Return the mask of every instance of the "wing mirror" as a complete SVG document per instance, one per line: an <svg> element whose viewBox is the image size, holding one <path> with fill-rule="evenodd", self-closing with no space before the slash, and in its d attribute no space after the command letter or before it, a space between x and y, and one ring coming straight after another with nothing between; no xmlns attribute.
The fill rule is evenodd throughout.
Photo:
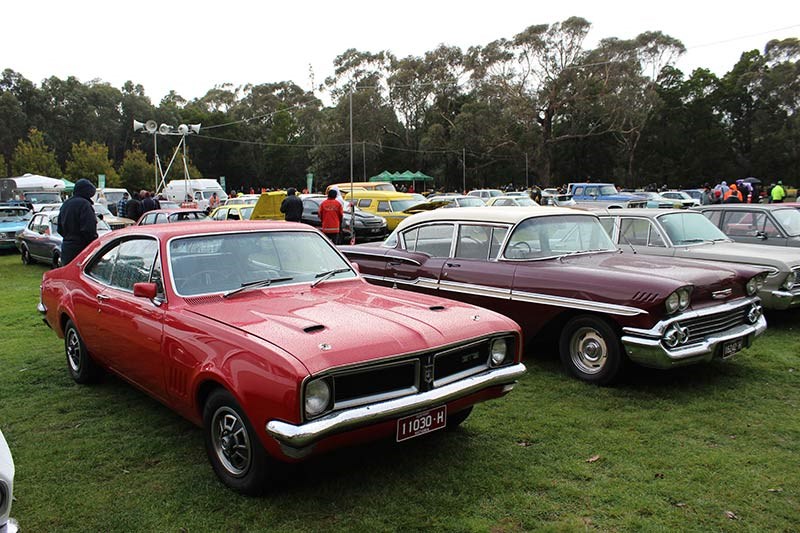
<svg viewBox="0 0 800 533"><path fill-rule="evenodd" d="M152 300L156 298L157 294L157 287L155 283L142 282L140 283L135 283L133 287L133 292L135 297L143 297Z"/></svg>
<svg viewBox="0 0 800 533"><path fill-rule="evenodd" d="M760 239L761 240L767 240L767 234L761 231L758 231L756 235L756 237Z"/></svg>

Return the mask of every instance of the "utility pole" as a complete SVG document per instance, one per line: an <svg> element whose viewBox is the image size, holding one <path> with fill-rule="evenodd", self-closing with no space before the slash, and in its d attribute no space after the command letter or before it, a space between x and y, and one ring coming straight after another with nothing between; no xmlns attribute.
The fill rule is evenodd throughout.
<svg viewBox="0 0 800 533"><path fill-rule="evenodd" d="M465 148L462 148L462 172L463 188L461 192L466 193L467 189L466 188L466 155Z"/></svg>
<svg viewBox="0 0 800 533"><path fill-rule="evenodd" d="M529 187L529 168L528 157L528 153L525 153L525 175L526 179L525 183L526 187L526 191Z"/></svg>

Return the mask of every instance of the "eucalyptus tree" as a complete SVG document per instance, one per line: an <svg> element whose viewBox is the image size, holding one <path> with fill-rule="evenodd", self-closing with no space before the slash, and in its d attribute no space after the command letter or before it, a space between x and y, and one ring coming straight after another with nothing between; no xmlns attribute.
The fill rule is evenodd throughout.
<svg viewBox="0 0 800 533"><path fill-rule="evenodd" d="M60 165L57 160L55 152L47 144L42 133L33 128L29 131L27 140L20 138L14 151L11 163L11 171L13 176L18 176L28 173L41 175L56 178L62 177L62 170Z"/></svg>

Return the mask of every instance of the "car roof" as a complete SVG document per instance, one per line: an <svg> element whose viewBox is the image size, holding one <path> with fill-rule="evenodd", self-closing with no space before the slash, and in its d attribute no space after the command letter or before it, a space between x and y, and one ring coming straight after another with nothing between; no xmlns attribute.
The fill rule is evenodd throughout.
<svg viewBox="0 0 800 533"><path fill-rule="evenodd" d="M263 220L255 221L225 220L221 221L207 220L209 221L178 222L170 224L154 224L139 226L133 226L113 231L114 235L146 235L155 236L163 240L167 240L174 237L224 233L237 233L261 230L279 230L288 229L313 231L312 227L306 224L289 222L281 220Z"/></svg>
<svg viewBox="0 0 800 533"><path fill-rule="evenodd" d="M730 209L751 210L775 210L789 208L793 209L797 207L794 206L780 203L774 204L766 204L734 203L732 204L717 204L701 206L695 209L708 210Z"/></svg>
<svg viewBox="0 0 800 533"><path fill-rule="evenodd" d="M653 218L668 213L691 213L702 214L695 210L671 208L667 209L663 208L613 208L611 209L597 210L593 211L599 216L635 216Z"/></svg>
<svg viewBox="0 0 800 533"><path fill-rule="evenodd" d="M391 191L369 190L354 190L353 192L343 191L341 192L347 197L352 195L353 198L364 198L390 200L415 199L414 195L411 193L406 193Z"/></svg>
<svg viewBox="0 0 800 533"><path fill-rule="evenodd" d="M405 219L398 225L398 229L403 228L416 223L432 221L455 221L501 223L515 224L523 220L534 217L574 215L597 216L591 212L558 207L496 206L488 206L486 207L463 207L422 212Z"/></svg>

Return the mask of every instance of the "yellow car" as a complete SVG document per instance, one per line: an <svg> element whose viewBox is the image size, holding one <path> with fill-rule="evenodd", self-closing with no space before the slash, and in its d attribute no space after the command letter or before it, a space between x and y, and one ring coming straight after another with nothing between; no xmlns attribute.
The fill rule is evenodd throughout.
<svg viewBox="0 0 800 533"><path fill-rule="evenodd" d="M393 184L388 182L353 182L352 187L354 192L366 190L373 191L378 191L397 192ZM334 186L338 186L339 190L344 194L348 193L351 188L351 182L342 182L329 185L326 189L325 194Z"/></svg>
<svg viewBox="0 0 800 533"><path fill-rule="evenodd" d="M389 231L393 230L404 219L420 210L433 209L447 204L447 202L434 202L426 203L424 199L420 200L417 194L371 190L356 190L351 194L345 194L345 200L355 202L360 209L373 213L386 219Z"/></svg>
<svg viewBox="0 0 800 533"><path fill-rule="evenodd" d="M250 204L238 204L219 206L212 211L209 216L212 220L249 220L253 212L255 206L255 202Z"/></svg>

